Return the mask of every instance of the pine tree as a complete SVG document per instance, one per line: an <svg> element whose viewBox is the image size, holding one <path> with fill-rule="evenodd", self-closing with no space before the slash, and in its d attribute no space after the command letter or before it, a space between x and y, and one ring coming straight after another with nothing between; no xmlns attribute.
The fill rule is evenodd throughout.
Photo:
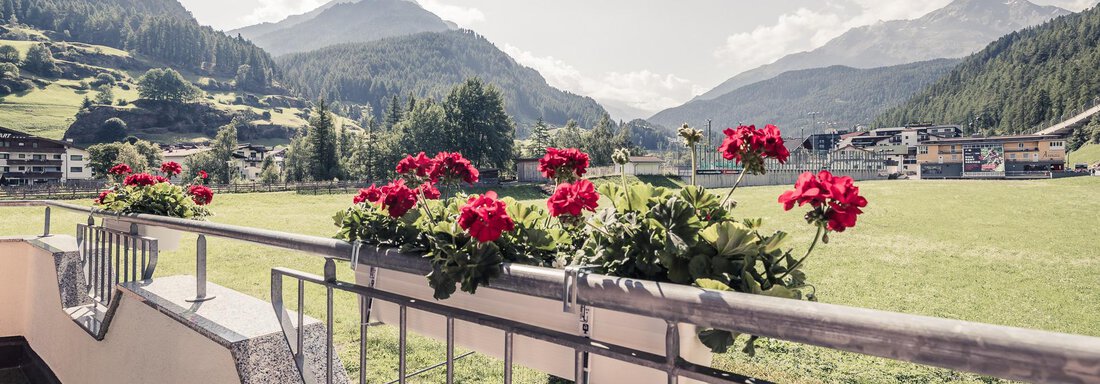
<svg viewBox="0 0 1100 384"><path fill-rule="evenodd" d="M538 157L543 155L546 148L553 146L553 140L549 132L548 126L541 117L540 117L534 125L530 139L535 150L534 156Z"/></svg>
<svg viewBox="0 0 1100 384"><path fill-rule="evenodd" d="M515 126L505 110L502 93L495 87L484 83L477 77L468 79L462 84L452 89L444 101L447 122L446 129L452 146L477 165L488 165L504 169L513 157Z"/></svg>
<svg viewBox="0 0 1100 384"><path fill-rule="evenodd" d="M590 156L594 166L610 165L612 161L612 155L616 147L612 125L609 115L605 114L591 131L588 136L586 149Z"/></svg>
<svg viewBox="0 0 1100 384"><path fill-rule="evenodd" d="M310 175L316 180L332 180L340 175L338 155L338 145L333 116L323 98L318 104L310 121L309 130L307 137L312 152L309 156L311 160L311 168Z"/></svg>
<svg viewBox="0 0 1100 384"><path fill-rule="evenodd" d="M396 95L393 95L390 104L388 105L384 119L384 129L387 131L391 131L397 123L401 121L403 117L403 110L402 112L400 101Z"/></svg>

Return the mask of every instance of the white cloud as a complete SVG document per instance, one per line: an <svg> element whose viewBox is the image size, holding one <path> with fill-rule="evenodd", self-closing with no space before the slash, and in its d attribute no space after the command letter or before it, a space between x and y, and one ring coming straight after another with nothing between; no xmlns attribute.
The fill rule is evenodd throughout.
<svg viewBox="0 0 1100 384"><path fill-rule="evenodd" d="M265 22L273 22L280 21L288 16L304 13L317 8L324 4L327 0L257 0L258 5L248 14L242 17L242 21L247 25Z"/></svg>
<svg viewBox="0 0 1100 384"><path fill-rule="evenodd" d="M813 10L806 8L800 8L793 12L780 15L775 24L759 26L749 32L738 33L728 36L725 43L714 52L714 56L719 59L725 67L730 68L736 73L770 63L788 54L815 49L852 28L868 25L883 20L914 19L945 5L951 0L899 1L861 0L839 0L825 2L824 10Z"/></svg>
<svg viewBox="0 0 1100 384"><path fill-rule="evenodd" d="M643 69L627 72L608 72L599 77L588 76L572 65L551 56L540 56L505 43L502 49L521 64L532 68L540 72L552 86L575 93L592 97L601 102L628 106L633 109L638 109L650 114L679 104L701 90L689 80L671 74L662 74Z"/></svg>
<svg viewBox="0 0 1100 384"><path fill-rule="evenodd" d="M425 9L435 14L441 18L455 23L464 28L469 28L474 24L485 21L485 16L483 12L477 8L449 4L445 4L438 0L418 0L418 3Z"/></svg>

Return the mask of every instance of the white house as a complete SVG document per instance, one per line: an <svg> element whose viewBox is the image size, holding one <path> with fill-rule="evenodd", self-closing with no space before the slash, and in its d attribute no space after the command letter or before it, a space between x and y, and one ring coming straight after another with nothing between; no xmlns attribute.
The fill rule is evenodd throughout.
<svg viewBox="0 0 1100 384"><path fill-rule="evenodd" d="M39 137L6 128L0 128L0 185L17 185L63 183L76 180L92 180L92 172L88 165L89 159L88 152L68 141L62 141Z"/></svg>

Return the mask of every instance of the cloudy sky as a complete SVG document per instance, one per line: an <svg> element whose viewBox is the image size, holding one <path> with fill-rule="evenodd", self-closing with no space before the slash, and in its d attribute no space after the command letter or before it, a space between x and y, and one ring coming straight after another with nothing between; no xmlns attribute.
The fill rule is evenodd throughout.
<svg viewBox="0 0 1100 384"><path fill-rule="evenodd" d="M422 6L444 18L479 32L523 64L539 70L553 86L595 98L617 113L645 115L682 103L742 71L771 62L787 54L816 48L853 27L871 24L881 20L912 19L945 5L952 0L771 0L765 1L719 0L417 0ZM261 22L281 20L289 15L307 12L330 0L180 0L202 23L226 30ZM1080 11L1098 0L1031 0L1036 3Z"/></svg>

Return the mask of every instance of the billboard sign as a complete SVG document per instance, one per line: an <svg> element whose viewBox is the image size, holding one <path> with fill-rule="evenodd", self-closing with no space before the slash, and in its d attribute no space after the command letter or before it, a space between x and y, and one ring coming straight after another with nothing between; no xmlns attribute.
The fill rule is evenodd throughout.
<svg viewBox="0 0 1100 384"><path fill-rule="evenodd" d="M979 144L977 145L965 145L963 148L963 175L968 176L1005 176L1005 153L1002 145L994 144Z"/></svg>

